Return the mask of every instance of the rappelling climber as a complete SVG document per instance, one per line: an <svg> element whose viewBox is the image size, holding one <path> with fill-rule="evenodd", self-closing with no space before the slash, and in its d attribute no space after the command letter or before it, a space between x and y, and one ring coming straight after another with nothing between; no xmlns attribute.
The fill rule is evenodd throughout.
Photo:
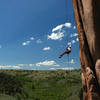
<svg viewBox="0 0 100 100"><path fill-rule="evenodd" d="M59 58L63 57L66 53L67 54L71 53L72 49L71 50L71 45L69 45L66 49L66 51L59 56Z"/></svg>

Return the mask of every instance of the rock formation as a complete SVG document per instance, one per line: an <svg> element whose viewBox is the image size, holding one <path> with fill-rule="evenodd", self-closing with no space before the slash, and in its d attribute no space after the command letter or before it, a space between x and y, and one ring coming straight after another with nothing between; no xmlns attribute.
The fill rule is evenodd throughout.
<svg viewBox="0 0 100 100"><path fill-rule="evenodd" d="M100 100L100 0L73 0L73 4L75 17L77 28L79 40L79 49L80 55L81 67L82 75L81 73L82 78L83 96L83 100Z"/></svg>

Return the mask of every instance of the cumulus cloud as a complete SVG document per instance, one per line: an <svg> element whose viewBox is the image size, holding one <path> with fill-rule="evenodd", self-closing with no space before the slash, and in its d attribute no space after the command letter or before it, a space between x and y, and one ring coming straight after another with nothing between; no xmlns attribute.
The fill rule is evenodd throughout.
<svg viewBox="0 0 100 100"><path fill-rule="evenodd" d="M64 25L65 27L70 28L71 28L71 23L70 22L66 22Z"/></svg>
<svg viewBox="0 0 100 100"><path fill-rule="evenodd" d="M22 43L22 46L26 46L30 44L32 40L33 42L34 38L35 37L30 37L29 40Z"/></svg>
<svg viewBox="0 0 100 100"><path fill-rule="evenodd" d="M67 45L71 46L72 45L79 41L79 39L77 37L74 41L73 39L72 41L67 43Z"/></svg>
<svg viewBox="0 0 100 100"><path fill-rule="evenodd" d="M20 66L14 65L0 65L0 69L20 69Z"/></svg>
<svg viewBox="0 0 100 100"><path fill-rule="evenodd" d="M71 45L71 42L68 42L67 45Z"/></svg>
<svg viewBox="0 0 100 100"><path fill-rule="evenodd" d="M27 42L23 42L22 45L23 46L29 45L30 43L30 41L25 41Z"/></svg>
<svg viewBox="0 0 100 100"><path fill-rule="evenodd" d="M70 59L72 60L68 63L72 64L76 64L75 63L74 59Z"/></svg>
<svg viewBox="0 0 100 100"><path fill-rule="evenodd" d="M29 64L29 67L33 67L35 65L33 64Z"/></svg>
<svg viewBox="0 0 100 100"><path fill-rule="evenodd" d="M58 69L67 70L74 70L74 68L72 67L63 67L65 68L60 68Z"/></svg>
<svg viewBox="0 0 100 100"><path fill-rule="evenodd" d="M52 33L51 35L48 35L48 39L57 40L62 40L62 39L64 36L64 32L60 32L56 33Z"/></svg>
<svg viewBox="0 0 100 100"><path fill-rule="evenodd" d="M79 39L77 37L74 41L73 39L72 41L67 43L67 45L75 44L75 43L79 41Z"/></svg>
<svg viewBox="0 0 100 100"><path fill-rule="evenodd" d="M60 66L54 61L46 61L48 60L45 61L36 63L36 66Z"/></svg>
<svg viewBox="0 0 100 100"><path fill-rule="evenodd" d="M2 48L2 45L0 45L0 48Z"/></svg>
<svg viewBox="0 0 100 100"><path fill-rule="evenodd" d="M30 37L30 40L34 40L34 37Z"/></svg>
<svg viewBox="0 0 100 100"><path fill-rule="evenodd" d="M74 40L72 40L72 44L73 44L77 41Z"/></svg>
<svg viewBox="0 0 100 100"><path fill-rule="evenodd" d="M61 68L50 68L50 70L74 70L76 68L72 67L65 67Z"/></svg>
<svg viewBox="0 0 100 100"><path fill-rule="evenodd" d="M61 24L52 29L52 32L59 30L60 30L64 27L71 28L71 23L69 22L64 23L66 24Z"/></svg>
<svg viewBox="0 0 100 100"><path fill-rule="evenodd" d="M18 64L18 66L25 66L27 64Z"/></svg>
<svg viewBox="0 0 100 100"><path fill-rule="evenodd" d="M48 46L48 47L43 48L44 51L47 51L51 49L52 48Z"/></svg>
<svg viewBox="0 0 100 100"><path fill-rule="evenodd" d="M61 30L62 29L64 25L62 24L60 25L59 25L52 29L52 32L59 30Z"/></svg>
<svg viewBox="0 0 100 100"><path fill-rule="evenodd" d="M18 64L18 66L22 67L29 66L29 64Z"/></svg>
<svg viewBox="0 0 100 100"><path fill-rule="evenodd" d="M78 33L74 33L70 35L71 38L74 37L78 36Z"/></svg>
<svg viewBox="0 0 100 100"><path fill-rule="evenodd" d="M76 41L78 42L79 40L77 37Z"/></svg>
<svg viewBox="0 0 100 100"><path fill-rule="evenodd" d="M56 68L50 68L50 70L56 70Z"/></svg>
<svg viewBox="0 0 100 100"><path fill-rule="evenodd" d="M23 67L27 66L31 67L35 65L33 64L19 64L17 65Z"/></svg>
<svg viewBox="0 0 100 100"><path fill-rule="evenodd" d="M42 41L43 40L39 39L35 42L38 44L42 43Z"/></svg>
<svg viewBox="0 0 100 100"><path fill-rule="evenodd" d="M76 26L74 26L73 29L76 29Z"/></svg>
<svg viewBox="0 0 100 100"><path fill-rule="evenodd" d="M0 65L0 69L23 69L31 67L30 68L30 69L34 67L34 64L20 64L12 65L8 65L4 64L6 65Z"/></svg>
<svg viewBox="0 0 100 100"><path fill-rule="evenodd" d="M62 40L63 36L64 38L65 29L63 28L71 28L71 23L69 22L65 22L67 23L61 24L52 29L52 31L51 35L48 35L48 39L57 40Z"/></svg>

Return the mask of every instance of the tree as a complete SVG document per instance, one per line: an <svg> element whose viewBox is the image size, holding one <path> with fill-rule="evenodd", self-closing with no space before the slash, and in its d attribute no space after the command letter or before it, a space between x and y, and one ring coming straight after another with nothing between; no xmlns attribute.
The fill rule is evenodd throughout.
<svg viewBox="0 0 100 100"><path fill-rule="evenodd" d="M73 0L74 11L75 17L77 28L79 40L79 45L80 59L81 63L82 79L83 95L83 99L86 100L100 100L100 0Z"/></svg>

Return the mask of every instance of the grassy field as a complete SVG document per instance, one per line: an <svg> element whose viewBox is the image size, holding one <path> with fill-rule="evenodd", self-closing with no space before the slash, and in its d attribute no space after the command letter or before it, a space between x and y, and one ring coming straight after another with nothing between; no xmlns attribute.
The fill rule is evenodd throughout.
<svg viewBox="0 0 100 100"><path fill-rule="evenodd" d="M37 71L19 70L0 70L0 100L83 100L81 99L82 97L81 80L81 71L79 70L67 71L63 70L51 71Z"/></svg>

